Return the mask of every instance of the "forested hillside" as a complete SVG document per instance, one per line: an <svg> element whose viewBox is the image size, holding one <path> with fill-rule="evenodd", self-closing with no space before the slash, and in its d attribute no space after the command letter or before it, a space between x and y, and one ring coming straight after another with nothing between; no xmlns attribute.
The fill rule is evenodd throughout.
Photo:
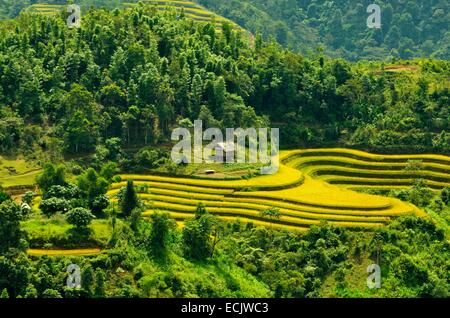
<svg viewBox="0 0 450 318"><path fill-rule="evenodd" d="M411 58L415 57L430 56L440 59L448 59L450 54L450 34L449 30L450 20L450 5L448 1L434 0L410 0L402 1L381 0L377 1L367 0L356 1L352 0L331 1L327 0L199 0L200 3L222 15L235 21L253 32L260 30L266 36L272 35L282 44L303 52L309 52L320 44L329 56L342 57L352 60L365 59L375 59L384 60L389 57ZM368 14L365 9L372 3L380 4L382 19L382 29L369 29L366 25Z"/></svg>
<svg viewBox="0 0 450 318"><path fill-rule="evenodd" d="M354 63L328 57L323 51L306 58L256 34L254 42L229 24L199 23L175 11L160 12L154 6L139 4L126 9L84 9L81 28L68 29L64 13L43 15L24 12L16 18L0 21L0 261L0 298L174 297L448 297L450 193L450 157L441 155L450 153L449 62L432 59L399 60ZM258 176L259 164L217 164L210 176L211 164L187 165L174 163L169 154L171 131L176 127L190 127L197 118L207 127L280 127L282 147L297 148L281 151L279 171L273 175ZM382 275L382 289L367 286L367 265L378 264ZM390 153L383 155L348 149L299 149L308 146L348 146ZM81 286L74 288L67 281L70 265L79 265ZM21 7L5 6L4 15L14 16ZM430 152L434 154L394 155L399 152Z"/></svg>
<svg viewBox="0 0 450 318"><path fill-rule="evenodd" d="M195 24L188 18L177 20L171 13L159 14L150 5L135 11L94 11L85 13L83 27L79 31L67 29L61 16L50 17L21 15L16 21L2 21L0 35L0 143L2 152L48 153L60 149L73 154L91 152L111 138L120 138L122 146L154 144L168 139L171 126L185 119L194 120L201 117L209 126L232 127L260 126L269 120L275 125L282 127L282 143L293 146L334 144L353 145L384 151L449 151L449 63L445 61L421 60L397 64L365 63L353 64L320 56L308 59L283 49L273 42L265 43L258 37L253 45L225 23L220 33L211 24Z"/></svg>
<svg viewBox="0 0 450 318"><path fill-rule="evenodd" d="M340 1L318 0L233 0L226 1L215 0L197 0L198 3L234 21L254 34L261 32L265 39L272 36L283 45L299 52L313 55L319 46L328 56L345 58L349 60L371 59L378 60L386 60L392 58L410 59L416 57L431 57L439 59L448 59L450 52L450 38L449 27L450 23L449 2L441 0L399 1L344 0ZM15 17L24 9L35 3L66 4L66 0L4 0L0 5L0 18ZM367 5L377 3L381 6L382 29L369 29L365 24L369 15L366 11ZM80 0L74 2L81 5L86 9L92 6L114 8L124 3L136 3L138 0Z"/></svg>

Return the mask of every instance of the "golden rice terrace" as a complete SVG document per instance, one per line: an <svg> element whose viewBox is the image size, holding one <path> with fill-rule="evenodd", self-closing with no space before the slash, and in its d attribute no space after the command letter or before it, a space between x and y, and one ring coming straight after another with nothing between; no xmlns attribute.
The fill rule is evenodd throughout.
<svg viewBox="0 0 450 318"><path fill-rule="evenodd" d="M309 149L282 152L280 169L276 174L256 177L249 180L217 180L182 178L147 175L120 175L123 181L112 185L109 195L114 196L125 183L126 179L133 179L136 185L148 185L148 191L141 191L140 198L145 202L148 209L145 215L147 216L157 211L169 213L173 218L180 222L193 217L197 204L203 202L208 212L217 216L224 220L237 220L277 228L305 231L312 225L317 225L324 221L337 226L371 228L383 226L393 218L403 215L416 215L423 216L424 212L413 205L396 199L352 191L352 189L393 189L411 186L416 179L424 179L430 188L437 189L450 185L450 157L438 155L376 155L360 151L345 149ZM406 170L410 160L421 160L421 170ZM279 211L279 217L265 217L261 212L273 207Z"/></svg>

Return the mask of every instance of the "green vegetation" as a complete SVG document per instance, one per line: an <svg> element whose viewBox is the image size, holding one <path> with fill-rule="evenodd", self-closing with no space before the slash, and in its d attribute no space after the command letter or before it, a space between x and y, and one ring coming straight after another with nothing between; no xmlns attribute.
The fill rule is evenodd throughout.
<svg viewBox="0 0 450 318"><path fill-rule="evenodd" d="M450 56L450 34L447 29L450 22L448 14L448 3L440 1L413 0L401 1L389 1L385 0L373 1L366 0L357 2L349 0L334 1L320 0L281 1L269 0L264 1L254 0L199 0L198 2L216 12L238 23L255 34L258 30L266 37L273 36L282 44L305 53L311 53L317 46L322 46L327 55L346 58L351 60L368 59L385 60L398 57L406 59L427 56L448 60ZM374 3L381 6L381 29L369 29L366 25L366 20L369 15L366 11L367 6Z"/></svg>
<svg viewBox="0 0 450 318"><path fill-rule="evenodd" d="M209 24L191 24L185 19L176 20L174 13L155 13L149 4L115 14L104 11L88 11L83 18L82 36L67 28L62 17L29 16L25 14L14 21L2 22L2 42L0 54L2 60L0 138L3 152L31 154L35 161L59 160L63 155L81 163L84 156L95 153L97 164L106 159L117 161L121 169L130 170L147 165L150 153L131 154L126 150L163 142L169 138L170 128L185 120L203 119L206 124L222 127L259 127L271 122L280 127L284 144L294 146L323 146L339 143L346 146L361 147L386 152L414 151L449 152L448 118L449 62L428 60L400 61L395 64L369 63L352 64L319 56L311 60L284 50L273 42L251 47L235 29L228 35L217 31ZM170 40L173 26L183 44L182 48ZM23 42L25 54L17 48L11 49L11 40ZM401 65L405 71L392 72L392 68ZM64 40L64 45L53 43ZM102 37L93 36L101 31ZM115 29L121 31L112 36Z"/></svg>
<svg viewBox="0 0 450 318"><path fill-rule="evenodd" d="M413 19L421 19L434 11L429 30L424 24L411 31L408 12L402 12L397 24L415 34L401 34L400 48L392 43L397 21L385 26L388 39L374 55L361 49L378 36L375 31L360 41L351 21L361 6L347 10L349 15L341 15L330 2L312 1L305 12L306 1L290 3L303 8L292 13L314 17L303 24L318 30L319 37L309 39L327 48L308 58L288 50L273 40L264 41L259 34L251 42L241 28L188 1L151 1L114 10L86 8L90 5L118 8L120 1L80 1L83 6L83 21L79 29L67 29L62 0L37 5L34 1L6 1L0 5L0 16L17 18L0 21L0 292L1 298L164 297L449 297L448 271L450 206L449 62L432 59L398 60L353 63L326 56L332 48L341 48L339 56L378 58L383 52L398 48L400 57L412 57L410 49L422 54L417 37L429 38L428 50L439 58L449 55L436 37L442 36L440 4L428 2L416 6L427 8ZM205 127L280 127L282 146L297 150L281 151L279 171L273 175L258 175L259 164L178 166L169 157L171 129L181 126L191 128L195 119L202 119ZM376 263L382 267L382 288L372 291L365 286L367 265ZM83 288L66 288L67 265L81 265ZM326 23L328 13L341 17L343 30ZM280 44L295 43L291 35L275 29ZM288 13L273 9L273 17L281 28ZM338 43L326 35L337 32ZM207 176L207 168L218 172ZM350 42L342 41L347 32Z"/></svg>
<svg viewBox="0 0 450 318"><path fill-rule="evenodd" d="M125 188L132 198L137 193L145 208L144 217L152 216L158 210L168 213L173 218L180 222L192 219L206 208L212 214L223 220L239 220L282 229L305 231L312 225L318 225L325 220L336 226L349 227L374 228L385 225L394 218L406 215L425 216L424 212L413 205L384 197L357 193L340 188L322 182L316 179L328 177L314 174L323 166L318 165L322 157L330 160L330 153L343 160L353 156L376 167L385 165L391 169L391 164L400 166L401 170L397 171L399 176L413 173L411 161L407 158L422 158L428 165L437 163L445 168L444 162L449 161L450 157L439 155L397 155L383 156L347 149L294 150L282 152L280 169L278 173L270 176L259 176L249 179L234 180L196 179L192 178L136 174L130 175L120 175L120 179L134 179L133 186L130 181L113 183L108 194L113 201L123 202ZM409 179L401 179L402 183L396 179L390 180L392 171L381 171L386 181L393 184L384 188L390 190L405 189L399 193L393 192L391 196L413 203L418 206L425 207L421 202L435 196L434 192L426 187L436 184L423 183L418 185L416 181L408 183L402 182ZM296 178L291 167L298 167L309 175ZM423 189L416 194L406 195L401 193L409 193L407 187L414 183L413 189ZM357 186L362 189L372 191L374 187L370 183ZM137 199L130 200L133 208L137 205ZM354 170L365 174L365 169L359 168ZM330 168L330 173L341 171L337 165L336 171ZM417 181L422 174L422 170L418 170ZM351 182L343 187L354 187ZM379 170L373 170L376 178ZM426 169L421 163L420 168ZM123 215L130 215L129 211Z"/></svg>
<svg viewBox="0 0 450 318"><path fill-rule="evenodd" d="M0 257L0 266L3 273L8 273L11 280L0 280L0 288L11 297L32 297L28 294L32 289L38 297L82 297L94 292L109 297L269 297L318 297L323 296L356 297L448 297L448 286L446 264L450 256L448 242L443 230L430 221L415 217L402 217L385 228L369 232L351 231L334 228L325 224L313 228L306 234L296 234L285 231L281 232L236 222L220 223L206 212L189 222L181 232L170 224L169 218L159 215L151 223L141 222L135 231L131 231L124 222L115 231L115 239L108 243L109 249L100 254L88 256L72 256L52 258L38 257L27 258L17 250ZM66 265L73 262L80 264L87 275L82 277L95 282L78 291L66 289L63 283ZM371 290L365 287L364 265L379 261L383 272L382 289ZM149 230L154 237L164 238L166 251L163 255L147 244Z"/></svg>
<svg viewBox="0 0 450 318"><path fill-rule="evenodd" d="M6 157L0 156L0 186L7 187L12 187L29 186L35 184L35 178L41 171L38 165L32 161L29 161L19 156ZM0 147L4 146L1 143Z"/></svg>
<svg viewBox="0 0 450 318"><path fill-rule="evenodd" d="M133 182L132 180L128 180L127 185L125 189L119 199L122 214L126 217L130 216L131 215L133 210L137 208L139 203L138 200L134 187Z"/></svg>

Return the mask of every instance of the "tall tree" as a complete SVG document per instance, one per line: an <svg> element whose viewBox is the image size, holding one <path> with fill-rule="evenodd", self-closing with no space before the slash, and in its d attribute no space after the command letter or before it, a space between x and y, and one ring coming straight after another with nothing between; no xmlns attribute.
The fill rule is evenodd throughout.
<svg viewBox="0 0 450 318"><path fill-rule="evenodd" d="M128 180L127 183L125 190L121 199L121 210L124 217L129 217L134 209L138 207L138 203L139 203L137 195L134 186L133 180Z"/></svg>

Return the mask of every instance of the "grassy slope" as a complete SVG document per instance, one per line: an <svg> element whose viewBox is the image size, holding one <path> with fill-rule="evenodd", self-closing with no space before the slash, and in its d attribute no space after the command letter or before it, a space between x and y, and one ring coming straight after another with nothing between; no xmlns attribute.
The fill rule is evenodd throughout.
<svg viewBox="0 0 450 318"><path fill-rule="evenodd" d="M15 158L0 156L0 185L6 188L9 187L27 185L33 185L35 182L35 177L40 173L40 168L36 163L29 162L24 159L20 157L15 157Z"/></svg>
<svg viewBox="0 0 450 318"><path fill-rule="evenodd" d="M63 216L57 215L49 219L37 214L36 214L29 220L22 222L22 225L28 236L30 245L31 248L62 249L95 248L106 245L111 236L112 230L107 220L94 220L90 227L92 231L91 235L88 237L78 237L71 232L72 226L66 222Z"/></svg>

